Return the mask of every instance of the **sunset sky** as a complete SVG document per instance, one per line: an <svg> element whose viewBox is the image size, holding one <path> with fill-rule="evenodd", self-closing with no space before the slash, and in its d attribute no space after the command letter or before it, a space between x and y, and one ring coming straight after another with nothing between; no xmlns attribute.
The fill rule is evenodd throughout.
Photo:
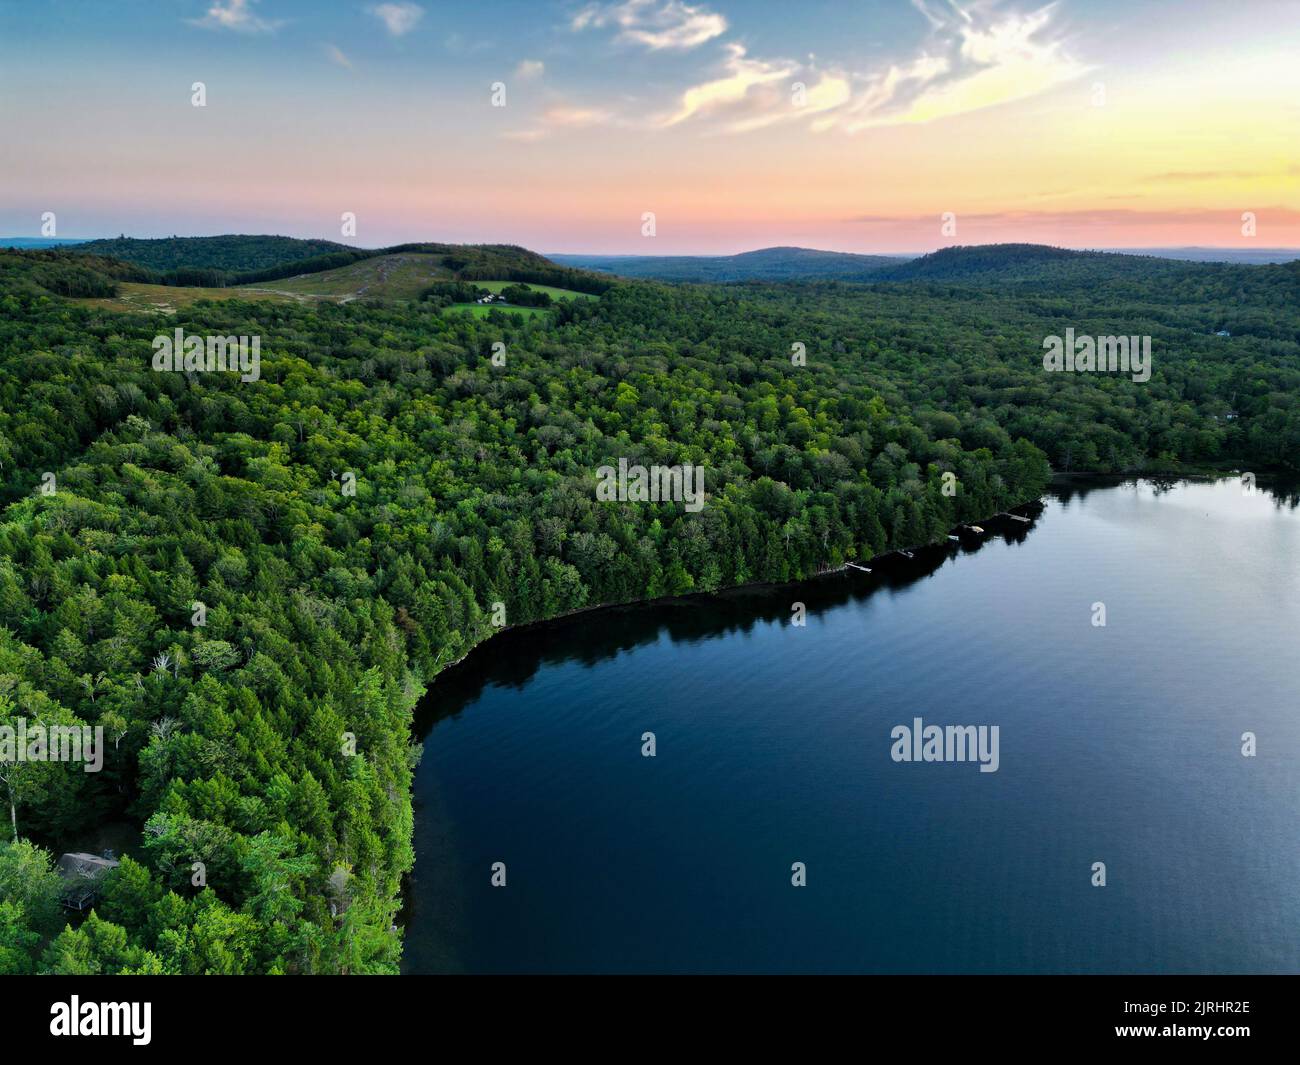
<svg viewBox="0 0 1300 1065"><path fill-rule="evenodd" d="M59 237L280 233L375 246L413 240L518 243L542 252L727 253L782 243L855 251L919 252L957 243L1032 241L1073 247L1300 246L1300 0L1061 0L1053 5L932 0L700 0L312 3L301 0L185 0L0 3L0 236L39 236L42 212L56 212ZM356 237L340 236L341 213L357 214ZM191 106L193 82L206 84L206 107ZM642 213L655 212L656 235L642 236ZM493 83L505 85L505 107L492 106ZM1255 236L1243 235L1243 212L1255 215ZM955 235L941 231L945 211L956 215Z"/></svg>

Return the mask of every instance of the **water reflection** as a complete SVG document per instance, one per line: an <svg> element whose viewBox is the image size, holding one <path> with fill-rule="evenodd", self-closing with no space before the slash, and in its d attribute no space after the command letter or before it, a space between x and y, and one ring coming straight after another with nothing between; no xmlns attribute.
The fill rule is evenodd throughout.
<svg viewBox="0 0 1300 1065"><path fill-rule="evenodd" d="M503 631L440 675L416 709L413 729L422 740L440 721L455 716L480 698L487 683L521 690L544 665L577 661L589 667L667 636L673 643L690 643L732 633L748 633L758 625L789 619L793 600L803 602L808 617L816 617L852 601L859 601L881 592L891 594L928 579L963 555L972 555L992 543L1022 544L1045 512L1041 502L1017 509L1035 519L1029 525L1004 518L986 521L982 539L951 541L914 550L910 560L894 553L871 561L872 573L847 570L784 585L757 585L654 602L605 607ZM1073 493L1081 498L1090 488Z"/></svg>

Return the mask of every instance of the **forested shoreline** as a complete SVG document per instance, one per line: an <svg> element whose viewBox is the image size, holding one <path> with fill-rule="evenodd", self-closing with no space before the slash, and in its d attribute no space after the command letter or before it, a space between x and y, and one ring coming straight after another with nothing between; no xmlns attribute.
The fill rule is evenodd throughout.
<svg viewBox="0 0 1300 1065"><path fill-rule="evenodd" d="M197 301L165 316L82 307L64 297L109 293L133 268L73 253L0 253L0 725L19 718L102 726L110 744L102 773L32 762L5 782L23 842L0 844L0 972L329 973L396 972L401 878L411 867L411 708L437 674L500 629L590 607L808 577L826 566L942 539L948 530L1039 496L1056 468L1166 470L1207 463L1293 470L1300 450L1300 322L1266 302L1293 275L1270 273L1207 281L1180 303L1130 277L1118 312L1090 276L1077 293L1009 292L995 287L813 284L697 287L604 280L599 300L559 304L534 319L495 310L480 318L446 312L433 300L332 303ZM1152 333L1161 359L1150 383L1042 372L1040 343L1074 305L1079 327ZM139 838L107 880L92 915L68 924L50 857L106 821L132 826ZM692 464L706 470L707 503L697 515L672 502L599 502L596 469L622 458L647 464ZM152 372L151 338L176 328L198 335L260 335L262 376ZM463 251L460 282L498 278L500 265ZM1230 344L1207 333L1222 318L1237 326Z"/></svg>

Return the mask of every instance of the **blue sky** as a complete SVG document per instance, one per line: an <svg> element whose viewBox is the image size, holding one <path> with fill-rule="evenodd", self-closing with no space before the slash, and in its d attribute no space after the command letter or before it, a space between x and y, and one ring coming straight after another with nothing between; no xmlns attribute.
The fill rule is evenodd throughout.
<svg viewBox="0 0 1300 1065"><path fill-rule="evenodd" d="M5 153L0 233L36 236L43 212L55 211L61 236L265 231L338 238L341 213L355 212L362 245L412 239L509 240L549 251L725 252L774 243L910 252L948 243L936 220L947 212L970 221L959 240L1037 239L1070 245L1233 244L1243 210L1258 211L1268 244L1300 243L1294 174L1300 131L1300 2L1265 0L1228 4L1199 0L1063 0L1049 4L994 0L900 0L718 3L677 0L307 3L300 0L167 0L149 3L58 0L0 5L0 140ZM641 232L646 211L658 219L653 244ZM205 107L192 107L193 82L205 83ZM505 107L492 107L491 86L506 85Z"/></svg>

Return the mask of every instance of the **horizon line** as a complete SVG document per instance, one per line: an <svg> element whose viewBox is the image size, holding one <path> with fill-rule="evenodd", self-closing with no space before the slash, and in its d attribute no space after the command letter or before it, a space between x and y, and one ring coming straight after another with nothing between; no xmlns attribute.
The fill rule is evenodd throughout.
<svg viewBox="0 0 1300 1065"><path fill-rule="evenodd" d="M1069 251L1125 254L1159 251L1206 251L1257 254L1280 252L1300 254L1300 246L1272 245L1249 249L1236 244L1164 244L1109 246L1079 246L1019 240L1003 240L948 244L927 250L846 251L793 244L771 244L734 251L689 252L575 251L535 251L542 256L565 255L598 256L608 258L708 258L729 257L780 248L819 252L827 254L872 257L920 257L950 248L1019 245L1054 248ZM434 238L415 238L377 245L349 244L325 236L293 237L287 234L227 231L218 233L174 234L163 236L87 236L67 237L11 236L0 237L0 247L6 241L45 241L61 243L86 243L102 240L146 240L207 239L226 236L262 237L283 237L287 239L324 241L357 250L376 251L405 244L445 244L453 246L484 246L508 244L513 242L449 240ZM525 245L513 245L533 251Z"/></svg>

